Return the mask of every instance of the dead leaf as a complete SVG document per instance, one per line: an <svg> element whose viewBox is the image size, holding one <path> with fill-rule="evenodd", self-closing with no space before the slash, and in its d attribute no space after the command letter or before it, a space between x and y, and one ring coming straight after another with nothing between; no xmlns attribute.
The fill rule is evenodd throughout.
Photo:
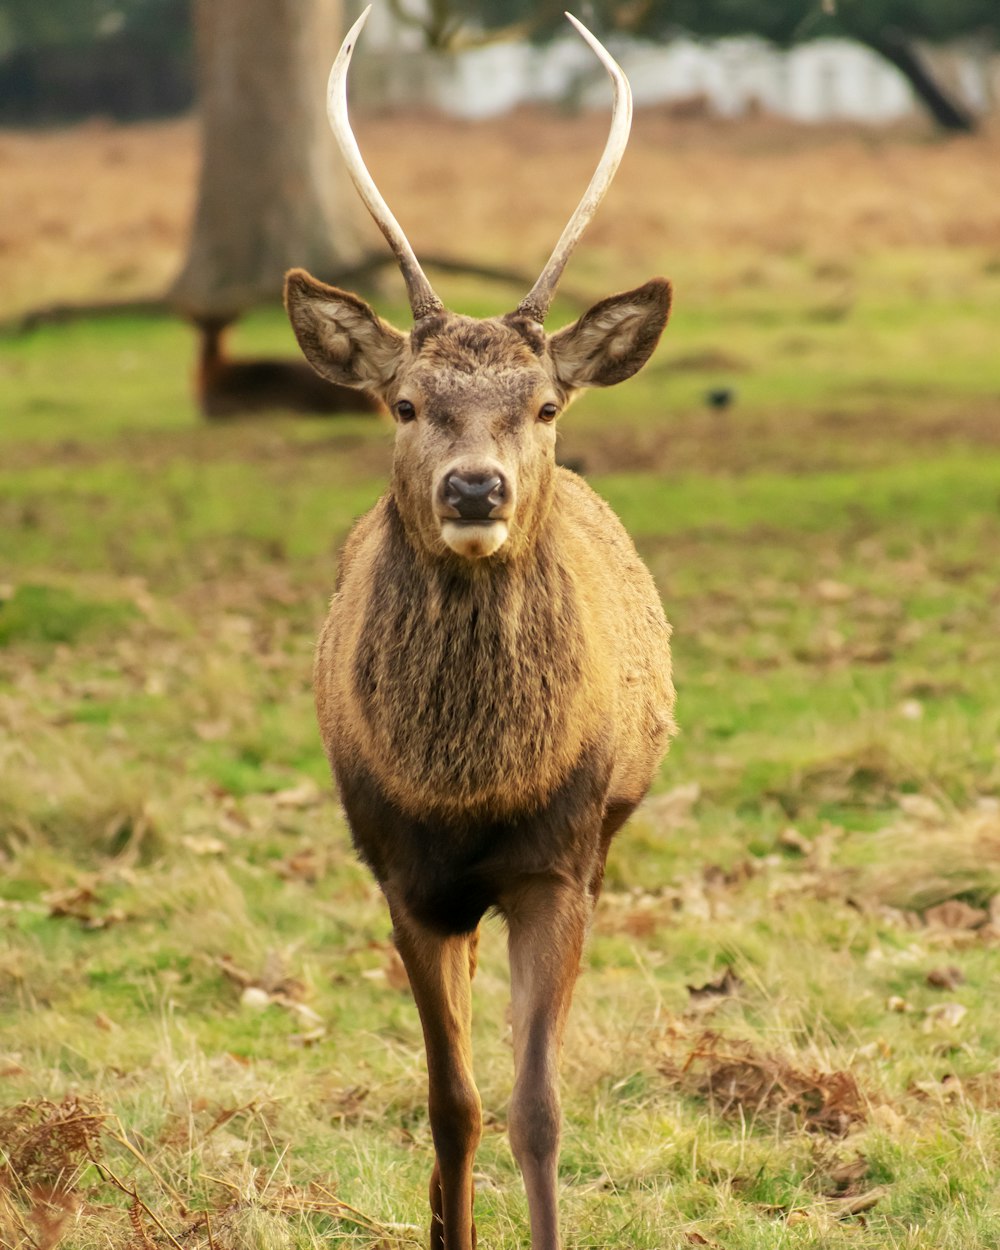
<svg viewBox="0 0 1000 1250"><path fill-rule="evenodd" d="M119 908L111 908L103 912L96 911L101 901L95 890L93 881L87 880L68 888L49 892L43 895L44 901L48 904L50 917L76 919L85 930L101 930L129 919L126 912Z"/></svg>
<svg viewBox="0 0 1000 1250"><path fill-rule="evenodd" d="M975 929L986 923L990 915L985 909L973 907L958 899L950 899L926 910L923 914L924 923L933 927L956 930L968 930Z"/></svg>
<svg viewBox="0 0 1000 1250"><path fill-rule="evenodd" d="M305 846L284 860L279 862L276 867L277 874L286 880L295 880L310 884L314 884L322 874L325 867L324 858L313 846Z"/></svg>
<svg viewBox="0 0 1000 1250"><path fill-rule="evenodd" d="M935 988L953 990L965 982L965 978L961 969L953 965L937 968L928 971L926 978L927 984Z"/></svg>
<svg viewBox="0 0 1000 1250"><path fill-rule="evenodd" d="M237 965L229 955L220 957L217 962L222 972L241 989L240 1004L251 1010L262 1010L271 1005L278 1006L296 1015L308 1026L316 1028L322 1025L322 1018L302 1001L307 991L304 983L297 978L287 975L284 959L279 953L272 951L266 957L264 967L260 974L255 976Z"/></svg>
<svg viewBox="0 0 1000 1250"><path fill-rule="evenodd" d="M936 1029L954 1029L960 1024L969 1010L963 1005L956 1002L950 1002L932 1006L927 1009L923 1028L923 1032L930 1032Z"/></svg>
<svg viewBox="0 0 1000 1250"><path fill-rule="evenodd" d="M92 884L88 882L43 894L43 899L48 905L50 918L61 918L66 917L82 920L90 919L92 906L100 901Z"/></svg>
<svg viewBox="0 0 1000 1250"><path fill-rule="evenodd" d="M857 1195L829 1201L828 1208L831 1214L840 1219L859 1214L871 1209L887 1194L888 1190L886 1186L877 1186L864 1193Z"/></svg>
<svg viewBox="0 0 1000 1250"><path fill-rule="evenodd" d="M827 1198L842 1198L848 1195L858 1181L867 1177L871 1166L869 1160L861 1154L856 1154L849 1158L838 1160L826 1170L834 1189L826 1193Z"/></svg>
<svg viewBox="0 0 1000 1250"><path fill-rule="evenodd" d="M230 955L223 955L217 961L220 968L225 975L236 984L243 988L256 984L256 978L250 973L239 967Z"/></svg>
<svg viewBox="0 0 1000 1250"><path fill-rule="evenodd" d="M721 974L715 979L700 986L686 985L691 1000L695 1002L702 1000L712 1000L738 994L744 986L744 982L734 971L731 966L726 966Z"/></svg>

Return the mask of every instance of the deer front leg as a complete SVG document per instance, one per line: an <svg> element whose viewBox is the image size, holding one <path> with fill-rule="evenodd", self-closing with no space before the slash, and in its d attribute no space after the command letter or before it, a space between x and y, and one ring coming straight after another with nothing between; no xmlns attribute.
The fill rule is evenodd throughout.
<svg viewBox="0 0 1000 1250"><path fill-rule="evenodd" d="M473 1162L482 1127L481 1103L472 1072L471 1039L471 976L475 966L475 935L442 936L410 918L403 905L390 899L395 943L406 968L422 1024L428 1069L429 1115L436 1157L430 1185L431 1221L431 1250L474 1250L476 1239L473 1217Z"/></svg>
<svg viewBox="0 0 1000 1250"><path fill-rule="evenodd" d="M559 1250L557 1171L561 1121L559 1065L563 1035L593 902L585 888L540 878L514 893L504 906L509 928L515 1080L508 1118L510 1143L524 1179L529 1211L532 1250Z"/></svg>

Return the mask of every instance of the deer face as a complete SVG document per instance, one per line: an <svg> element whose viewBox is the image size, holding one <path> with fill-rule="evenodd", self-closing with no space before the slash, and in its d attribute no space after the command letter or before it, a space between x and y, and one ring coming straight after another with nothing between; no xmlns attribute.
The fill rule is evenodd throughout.
<svg viewBox="0 0 1000 1250"><path fill-rule="evenodd" d="M313 367L328 380L376 392L397 421L392 491L411 540L432 555L453 553L468 560L513 557L530 545L543 524L551 502L555 456L555 421L581 387L611 385L629 377L649 359L669 313L670 286L661 278L598 303L578 321L549 337L534 320L519 313L481 321L441 311L421 318L408 336L379 319L369 306L355 296L326 286L298 269L288 275L285 301L299 344Z"/></svg>

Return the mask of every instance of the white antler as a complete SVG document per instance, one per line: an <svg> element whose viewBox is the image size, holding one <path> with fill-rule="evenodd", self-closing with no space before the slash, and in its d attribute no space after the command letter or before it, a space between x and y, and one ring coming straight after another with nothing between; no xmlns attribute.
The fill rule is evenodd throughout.
<svg viewBox="0 0 1000 1250"><path fill-rule="evenodd" d="M519 305L517 311L541 323L547 315L559 280L570 255L603 199L619 165L627 145L631 125L632 105L631 90L623 71L593 34L568 11L566 16L602 62L612 81L614 91L613 110L609 135L605 148L593 177L543 270L529 294Z"/></svg>
<svg viewBox="0 0 1000 1250"><path fill-rule="evenodd" d="M334 62L328 81L327 110L329 121L354 184L370 213L384 235L397 259L405 282L413 315L416 320L443 309L443 303L434 292L400 226L381 195L364 162L348 118L346 86L347 72L357 37L365 24L371 9L370 4L350 29Z"/></svg>

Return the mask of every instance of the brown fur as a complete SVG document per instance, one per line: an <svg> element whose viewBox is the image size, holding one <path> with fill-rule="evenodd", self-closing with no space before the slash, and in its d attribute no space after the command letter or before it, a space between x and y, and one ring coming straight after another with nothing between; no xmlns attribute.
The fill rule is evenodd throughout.
<svg viewBox="0 0 1000 1250"><path fill-rule="evenodd" d="M267 411L281 411L321 415L383 411L380 402L369 393L327 382L301 361L272 359L232 360L225 351L225 336L230 323L218 320L206 320L198 323L199 349L196 381L198 402L202 415L212 418L239 417Z"/></svg>
<svg viewBox="0 0 1000 1250"><path fill-rule="evenodd" d="M674 728L668 628L654 584L618 519L581 479L555 465L555 429L548 406L564 409L580 387L611 385L637 371L654 349L669 308L669 285L660 280L603 301L573 325L548 338L537 324L518 316L478 321L443 312L423 319L407 337L383 322L359 300L293 270L285 291L291 321L308 360L331 381L373 388L399 420L391 487L350 535L342 556L338 584L316 654L315 687L321 730L356 844L384 890L424 1028L436 1162L431 1182L432 1250L472 1250L472 1160L481 1129L481 1111L471 1069L469 988L478 923L491 907L505 916L509 928L516 1078L509 1116L511 1141L526 1182L534 1250L558 1249L555 1170L559 1136L558 1055L585 932L600 887L610 840L645 793ZM452 474L495 473L504 486L492 515L507 527L502 545L481 558L449 534L442 488Z"/></svg>

